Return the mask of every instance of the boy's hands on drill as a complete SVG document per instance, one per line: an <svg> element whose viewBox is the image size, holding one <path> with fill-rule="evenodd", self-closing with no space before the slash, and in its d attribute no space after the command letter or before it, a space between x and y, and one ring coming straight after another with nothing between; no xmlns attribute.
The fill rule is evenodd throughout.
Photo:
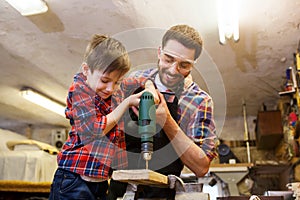
<svg viewBox="0 0 300 200"><path fill-rule="evenodd" d="M128 97L129 101L129 107L137 107L139 106L140 98L144 91L141 91L141 92L134 94L133 94Z"/></svg>
<svg viewBox="0 0 300 200"><path fill-rule="evenodd" d="M154 97L154 101L155 105L158 105L160 102L160 98L158 94L159 92L155 87L152 81L151 80L147 80L145 84L145 90L143 91L147 91L151 93L152 93L153 97Z"/></svg>
<svg viewBox="0 0 300 200"><path fill-rule="evenodd" d="M152 81L151 80L147 80L145 84L145 89L142 91L136 94L131 95L129 98L130 98L129 102L129 106L131 106L132 110L137 116L139 115L139 111L138 109L141 95L146 91L150 92L153 96L154 98L154 102L157 107L161 102L161 98L164 98L162 94L161 96L160 93L155 87Z"/></svg>

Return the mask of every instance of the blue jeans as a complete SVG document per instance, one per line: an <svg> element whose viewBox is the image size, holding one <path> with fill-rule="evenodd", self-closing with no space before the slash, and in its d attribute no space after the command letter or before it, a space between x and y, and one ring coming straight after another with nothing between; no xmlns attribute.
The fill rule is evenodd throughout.
<svg viewBox="0 0 300 200"><path fill-rule="evenodd" d="M49 200L106 200L106 194L108 187L108 183L107 181L101 182L88 182L83 180L80 176L80 175L72 172L60 169L57 169L55 173L53 181L51 185L51 189L50 193Z"/></svg>

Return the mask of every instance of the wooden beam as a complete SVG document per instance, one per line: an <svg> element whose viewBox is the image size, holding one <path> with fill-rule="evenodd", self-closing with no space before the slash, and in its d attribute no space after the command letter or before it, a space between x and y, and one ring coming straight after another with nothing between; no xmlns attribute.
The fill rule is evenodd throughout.
<svg viewBox="0 0 300 200"><path fill-rule="evenodd" d="M31 182L27 181L9 180L0 180L0 191L9 192L19 192L38 193L48 193L50 192L51 182Z"/></svg>
<svg viewBox="0 0 300 200"><path fill-rule="evenodd" d="M169 185L167 176L151 170L143 169L139 169L137 170L117 170L113 172L112 177L115 180L123 182L126 182L139 185L139 184L144 185L153 185L159 187L168 187Z"/></svg>

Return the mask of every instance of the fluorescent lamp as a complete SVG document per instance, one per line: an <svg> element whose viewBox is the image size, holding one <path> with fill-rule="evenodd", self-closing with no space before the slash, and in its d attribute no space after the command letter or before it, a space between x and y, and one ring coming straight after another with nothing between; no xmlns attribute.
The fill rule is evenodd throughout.
<svg viewBox="0 0 300 200"><path fill-rule="evenodd" d="M24 16L26 16L38 14L44 13L48 11L48 8L44 0L6 0L8 3Z"/></svg>
<svg viewBox="0 0 300 200"><path fill-rule="evenodd" d="M239 0L219 0L217 1L218 11L218 18L219 38L219 42L222 44L226 44L226 40L229 39L233 38L233 39L236 43L239 39Z"/></svg>
<svg viewBox="0 0 300 200"><path fill-rule="evenodd" d="M25 88L20 91L21 96L28 100L29 101L36 104L49 110L65 117L65 106L57 102L42 94L29 88Z"/></svg>

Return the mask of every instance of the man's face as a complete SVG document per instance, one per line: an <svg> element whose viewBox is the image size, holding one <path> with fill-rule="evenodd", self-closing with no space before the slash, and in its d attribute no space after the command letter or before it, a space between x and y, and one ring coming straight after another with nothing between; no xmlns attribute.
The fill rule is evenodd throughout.
<svg viewBox="0 0 300 200"><path fill-rule="evenodd" d="M158 59L159 75L162 83L167 87L171 89L175 88L186 76L188 76L193 67L194 63L194 59L195 51L196 50L187 48L180 43L175 40L169 40L163 49L160 48L158 51Z"/></svg>

